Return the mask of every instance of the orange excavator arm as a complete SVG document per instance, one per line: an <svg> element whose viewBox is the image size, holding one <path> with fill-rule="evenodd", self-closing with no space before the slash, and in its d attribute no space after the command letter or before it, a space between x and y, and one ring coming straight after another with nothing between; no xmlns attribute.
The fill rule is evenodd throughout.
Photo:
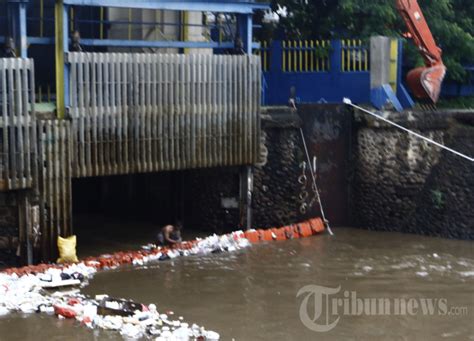
<svg viewBox="0 0 474 341"><path fill-rule="evenodd" d="M442 83L446 73L446 68L443 63L442 56L442 51L437 45L417 0L396 0L396 4L397 8L405 22L410 36L419 50L425 62L426 67L420 67L410 71L407 76L407 82L415 97L422 99L430 99L434 104L438 101L441 90Z"/></svg>

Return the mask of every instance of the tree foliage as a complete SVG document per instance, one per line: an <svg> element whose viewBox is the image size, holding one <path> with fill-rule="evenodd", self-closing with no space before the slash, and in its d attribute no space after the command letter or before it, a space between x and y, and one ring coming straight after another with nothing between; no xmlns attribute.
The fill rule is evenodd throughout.
<svg viewBox="0 0 474 341"><path fill-rule="evenodd" d="M288 13L287 17L281 16L279 25L280 34L290 39L299 39L322 38L327 39L350 38L365 38L379 34L391 36L400 36L407 31L403 21L395 7L395 0L273 0L272 7L277 10L278 5L286 7ZM438 44L443 50L443 58L448 70L448 77L453 80L460 81L466 81L469 75L462 65L474 66L474 0L418 0ZM422 62L411 43L408 54L409 63L414 66Z"/></svg>

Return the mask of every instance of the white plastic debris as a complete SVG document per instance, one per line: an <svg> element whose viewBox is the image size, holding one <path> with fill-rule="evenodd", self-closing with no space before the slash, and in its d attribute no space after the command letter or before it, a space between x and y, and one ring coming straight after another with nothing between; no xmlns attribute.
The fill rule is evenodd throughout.
<svg viewBox="0 0 474 341"><path fill-rule="evenodd" d="M115 330L119 330L122 326L123 324L122 317L118 316L107 316L103 317L103 318L98 315L94 318L94 323L103 329Z"/></svg>
<svg viewBox="0 0 474 341"><path fill-rule="evenodd" d="M1 307L0 305L0 316L2 316L7 315L10 311L5 307Z"/></svg>
<svg viewBox="0 0 474 341"><path fill-rule="evenodd" d="M48 314L54 314L54 307L50 306L46 306L42 305L42 307L41 305L39 309L40 311L40 312Z"/></svg>
<svg viewBox="0 0 474 341"><path fill-rule="evenodd" d="M88 318L91 320L93 320L97 315L97 306L91 303L89 303L85 305L83 311L83 316Z"/></svg>
<svg viewBox="0 0 474 341"><path fill-rule="evenodd" d="M140 328L140 327L137 326L132 324L125 324L120 330L120 334L125 337L128 338L136 339L141 337L142 336L142 332Z"/></svg>
<svg viewBox="0 0 474 341"><path fill-rule="evenodd" d="M177 341L188 341L189 339L190 330L189 329L187 326L182 326L177 329L173 331L172 335L176 338Z"/></svg>
<svg viewBox="0 0 474 341"><path fill-rule="evenodd" d="M155 304L150 304L145 311L135 311L132 316L104 316L98 314L98 304L109 296L105 294L89 298L81 295L79 288L68 290L52 291L57 288L63 288L68 285L87 285L87 279L91 278L98 270L92 265L101 264L95 261L88 261L89 266L82 262L58 268L50 268L42 273L34 275L30 274L19 277L16 273L10 274L0 273L0 316L14 312L56 314L59 319L74 318L89 328L99 328L118 331L126 339L132 339L156 337L156 340L169 341L184 341L200 339L213 340L219 340L219 334L194 324L190 327L181 316L174 320L174 313L170 311L166 313L160 313ZM241 237L242 232L238 231L230 234L221 236L213 235L203 239L198 239L189 250L171 250L160 252L154 252L133 261L133 264L140 265L163 260L192 255L203 255L218 252L231 252L250 246L248 240ZM121 309L120 303L113 301L104 301L105 307L112 309ZM143 247L144 250L162 250L150 244ZM112 255L105 255L101 258L110 258Z"/></svg>
<svg viewBox="0 0 474 341"><path fill-rule="evenodd" d="M218 340L220 339L220 335L217 333L213 331L205 331L204 335L206 340L210 340L208 341L214 340Z"/></svg>

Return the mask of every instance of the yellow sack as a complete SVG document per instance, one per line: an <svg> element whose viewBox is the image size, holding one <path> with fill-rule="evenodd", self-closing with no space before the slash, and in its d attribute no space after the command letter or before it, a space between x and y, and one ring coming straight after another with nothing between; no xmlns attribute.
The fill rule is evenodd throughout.
<svg viewBox="0 0 474 341"><path fill-rule="evenodd" d="M78 262L78 259L76 253L76 237L77 236L73 235L72 236L65 238L63 238L59 236L58 239L57 243L59 251L59 257L61 258L58 258L57 263L65 263Z"/></svg>

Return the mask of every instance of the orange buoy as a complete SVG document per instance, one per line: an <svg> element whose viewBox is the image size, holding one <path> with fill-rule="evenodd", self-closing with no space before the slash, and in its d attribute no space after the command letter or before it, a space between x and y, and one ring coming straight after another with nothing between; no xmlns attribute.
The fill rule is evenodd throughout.
<svg viewBox="0 0 474 341"><path fill-rule="evenodd" d="M308 237L312 235L313 235L313 230L312 232L311 226L309 222L306 222L298 224L299 228L299 233L301 237Z"/></svg>
<svg viewBox="0 0 474 341"><path fill-rule="evenodd" d="M257 243L260 241L259 234L257 231L253 230L249 230L244 233L245 234L245 238L251 243Z"/></svg>
<svg viewBox="0 0 474 341"><path fill-rule="evenodd" d="M319 218L314 218L309 221L314 235L315 234L322 232L325 229L324 224L321 218L317 217Z"/></svg>
<svg viewBox="0 0 474 341"><path fill-rule="evenodd" d="M299 229L299 225L297 224L292 224L291 227L293 230L293 238L301 238L300 230Z"/></svg>
<svg viewBox="0 0 474 341"><path fill-rule="evenodd" d="M269 229L265 229L267 230L259 230L260 240L265 241L272 241L274 240L272 231Z"/></svg>
<svg viewBox="0 0 474 341"><path fill-rule="evenodd" d="M278 228L261 229L242 232L237 232L227 235L235 240L242 238L246 238L251 243L258 243L262 241L284 240L289 239L307 237L324 231L325 227L323 220L319 217L310 219L307 221ZM134 260L138 260L151 255L156 255L160 253L164 255L171 249L184 250L193 248L200 240L192 240L180 244L170 248L164 247L149 250L131 251L120 251L112 254L95 257L88 257L83 260L84 264L97 269L112 268L125 264L131 264ZM50 268L56 268L60 269L63 267L56 264L41 264L33 266L28 266L20 268L11 268L0 271L9 274L16 274L20 276L31 273L35 274L43 272Z"/></svg>
<svg viewBox="0 0 474 341"><path fill-rule="evenodd" d="M288 239L286 237L285 229L283 228L273 228L272 231L275 236L275 240L280 241Z"/></svg>
<svg viewBox="0 0 474 341"><path fill-rule="evenodd" d="M285 232L286 238L287 239L293 239L294 237L294 230L292 226L286 226L284 227L283 228Z"/></svg>

